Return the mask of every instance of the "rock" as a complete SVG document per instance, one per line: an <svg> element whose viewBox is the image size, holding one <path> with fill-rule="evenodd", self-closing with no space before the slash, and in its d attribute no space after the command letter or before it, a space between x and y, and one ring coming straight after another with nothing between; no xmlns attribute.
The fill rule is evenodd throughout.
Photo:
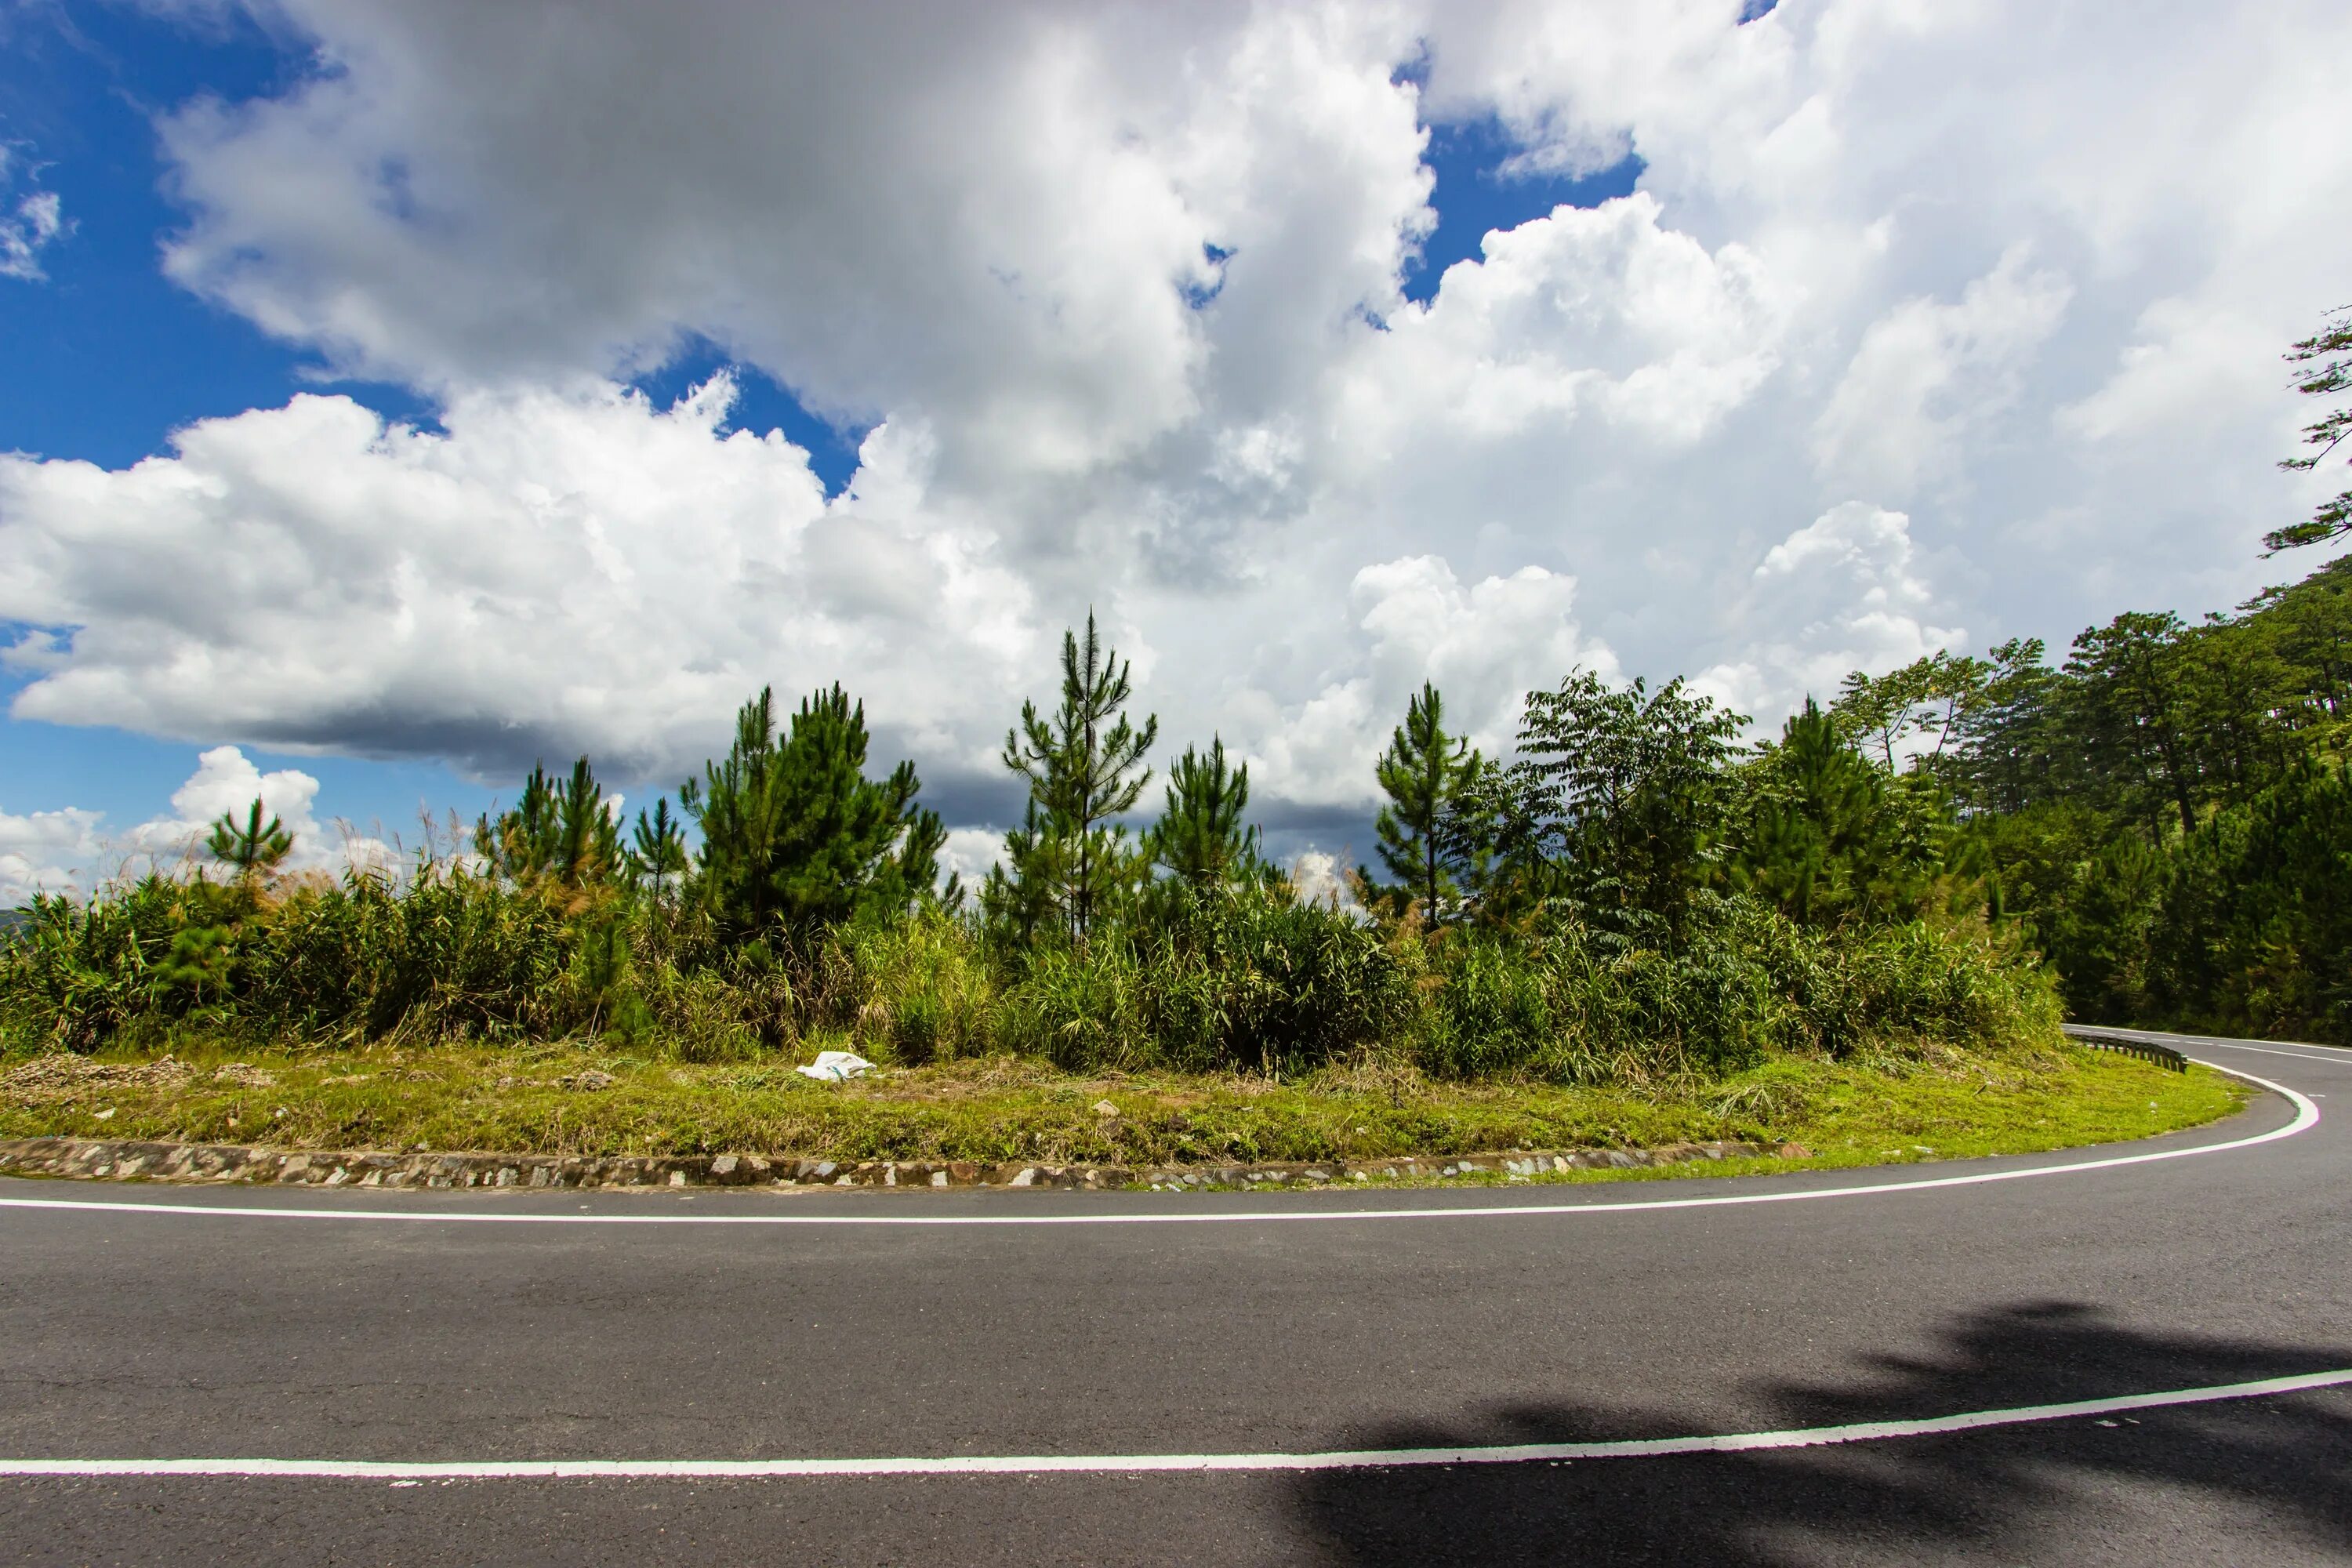
<svg viewBox="0 0 2352 1568"><path fill-rule="evenodd" d="M608 1088L616 1081L614 1076L601 1069L591 1068L575 1075L569 1075L558 1079L562 1087L582 1090L599 1090Z"/></svg>
<svg viewBox="0 0 2352 1568"><path fill-rule="evenodd" d="M1791 1159L1808 1159L1812 1157L1812 1152L1804 1145L1795 1142L1787 1142L1780 1145L1776 1152L1779 1157Z"/></svg>
<svg viewBox="0 0 2352 1568"><path fill-rule="evenodd" d="M718 1155L712 1160L710 1169L713 1175L724 1176L732 1173L738 1166L738 1157L730 1153Z"/></svg>
<svg viewBox="0 0 2352 1568"><path fill-rule="evenodd" d="M1028 1187L1034 1184L1039 1172L1034 1167L1024 1167L1011 1181L1009 1185L1015 1187Z"/></svg>
<svg viewBox="0 0 2352 1568"><path fill-rule="evenodd" d="M215 1081L249 1088L266 1088L274 1086L277 1080L274 1075L247 1064L232 1062L220 1066L212 1075Z"/></svg>
<svg viewBox="0 0 2352 1568"><path fill-rule="evenodd" d="M1121 1113L1119 1108L1113 1102L1106 1099L1096 1102L1091 1108L1097 1115L1106 1118L1118 1118Z"/></svg>

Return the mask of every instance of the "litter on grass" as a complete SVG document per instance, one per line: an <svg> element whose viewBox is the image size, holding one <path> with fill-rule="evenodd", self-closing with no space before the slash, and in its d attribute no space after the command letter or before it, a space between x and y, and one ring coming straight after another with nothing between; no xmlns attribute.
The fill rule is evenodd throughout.
<svg viewBox="0 0 2352 1568"><path fill-rule="evenodd" d="M851 1052L826 1050L820 1053L811 1064L799 1066L796 1069L802 1075L823 1081L840 1081L859 1077L874 1068L875 1064Z"/></svg>

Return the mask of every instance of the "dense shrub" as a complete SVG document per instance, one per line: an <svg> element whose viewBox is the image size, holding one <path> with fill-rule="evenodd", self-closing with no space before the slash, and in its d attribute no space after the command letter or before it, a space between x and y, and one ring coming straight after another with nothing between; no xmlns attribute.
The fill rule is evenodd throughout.
<svg viewBox="0 0 2352 1568"><path fill-rule="evenodd" d="M364 877L247 900L216 885L150 880L85 905L43 899L0 952L0 1024L11 1050L162 1040L178 1027L329 1047L371 1040L584 1037L698 1061L766 1057L821 1033L887 1063L917 1063L1010 1049L1076 1069L1297 1072L1370 1053L1442 1077L1581 1080L1732 1069L1776 1050L1841 1054L1874 1040L1930 1037L1969 1042L2047 1033L2056 1015L2047 979L1980 924L1816 930L1748 899L1712 900L1674 946L1644 946L1559 913L1514 928L1378 925L1275 886L1164 884L1087 944L1046 943L1009 963L991 956L976 920L927 908L899 918L864 917L802 946L711 944L688 912L645 901L576 908L464 872L427 868L403 889Z"/></svg>

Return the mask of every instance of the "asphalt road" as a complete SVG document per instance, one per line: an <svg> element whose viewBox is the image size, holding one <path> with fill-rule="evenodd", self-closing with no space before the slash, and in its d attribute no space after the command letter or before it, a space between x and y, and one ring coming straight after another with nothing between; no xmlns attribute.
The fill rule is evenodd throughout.
<svg viewBox="0 0 2352 1568"><path fill-rule="evenodd" d="M1820 1447L1508 1463L1211 1470L545 1478L10 1474L11 1460L209 1458L410 1462L1298 1455L1752 1433L1956 1415L2352 1369L2352 1052L2185 1040L2190 1053L2294 1089L2198 1132L2088 1153L1751 1179L1408 1194L321 1194L0 1182L0 1563L2352 1563L2352 1385ZM1950 1180L2071 1164L2091 1168L1993 1181ZM2113 1160L2231 1143L2209 1155Z"/></svg>

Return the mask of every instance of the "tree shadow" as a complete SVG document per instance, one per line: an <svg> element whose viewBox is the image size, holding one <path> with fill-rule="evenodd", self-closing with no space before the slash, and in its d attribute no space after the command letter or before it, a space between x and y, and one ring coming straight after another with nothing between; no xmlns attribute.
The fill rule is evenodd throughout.
<svg viewBox="0 0 2352 1568"><path fill-rule="evenodd" d="M2325 1391L1811 1448L1679 1457L1315 1472L1300 1477L1294 1501L1302 1534L1335 1563L1702 1563L1712 1568L1822 1562L1949 1560L2210 1560L2221 1542L2232 1560L2352 1560L2352 1405L2339 1391ZM1847 1387L1768 1383L1760 1393L1780 1429L1912 1418L2214 1385L2352 1367L2352 1348L2265 1345L2130 1331L2084 1305L2045 1301L1971 1314L1955 1323L1933 1355L1872 1357ZM1496 1410L1490 1421L1456 1426L1403 1423L1346 1434L1346 1448L1440 1447L1677 1436L1715 1431L1703 1414L1543 1405ZM2242 1534L2255 1519L2262 1543Z"/></svg>

